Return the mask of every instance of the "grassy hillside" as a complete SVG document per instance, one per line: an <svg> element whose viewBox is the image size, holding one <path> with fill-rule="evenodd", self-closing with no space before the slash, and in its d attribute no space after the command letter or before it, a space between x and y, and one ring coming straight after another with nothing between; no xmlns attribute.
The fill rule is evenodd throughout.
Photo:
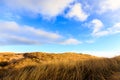
<svg viewBox="0 0 120 80"><path fill-rule="evenodd" d="M55 54L51 54L39 52L35 52L33 53L16 54L12 53L1 53L0 56L0 80L120 80L120 56L117 56L113 58L101 58L93 56L86 54L67 53Z"/></svg>

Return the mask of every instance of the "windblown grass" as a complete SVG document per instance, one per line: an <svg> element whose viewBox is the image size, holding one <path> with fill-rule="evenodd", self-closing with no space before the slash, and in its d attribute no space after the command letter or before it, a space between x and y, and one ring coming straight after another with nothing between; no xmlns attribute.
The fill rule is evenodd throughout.
<svg viewBox="0 0 120 80"><path fill-rule="evenodd" d="M23 54L24 58L20 59L13 63L10 63L10 64L6 66L1 68L0 71L0 80L120 80L120 56L119 56L112 58L100 58L88 55L80 54L71 53L59 54L55 54L37 53L27 53Z"/></svg>

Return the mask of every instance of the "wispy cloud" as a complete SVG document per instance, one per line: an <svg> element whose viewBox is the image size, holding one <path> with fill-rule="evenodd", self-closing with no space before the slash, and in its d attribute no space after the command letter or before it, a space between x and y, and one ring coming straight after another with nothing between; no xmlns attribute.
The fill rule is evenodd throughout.
<svg viewBox="0 0 120 80"><path fill-rule="evenodd" d="M20 25L17 23L13 21L0 21L0 26L1 24L0 31L0 36L1 36L0 40L3 45L6 44L39 44L50 43L54 43L54 41L56 41L62 37L62 36L56 33L43 30L34 28L35 27L24 25Z"/></svg>
<svg viewBox="0 0 120 80"><path fill-rule="evenodd" d="M120 22L119 22L117 23L116 23L111 27L107 29L109 32L109 33L114 34L120 33Z"/></svg>
<svg viewBox="0 0 120 80"><path fill-rule="evenodd" d="M23 13L25 16L24 12L25 12L29 15L33 16L40 15L44 18L46 19L50 19L55 18L60 15L63 15L63 17L65 16L63 14L67 15L65 17L68 18L72 18L79 21L85 21L88 17L89 15L82 9L86 9L88 5L84 6L78 1L76 0L34 0L36 1L30 0L10 0L12 1L7 0L3 0L3 4L8 8L9 12L11 11L11 13L13 12L14 14L14 12L18 14L21 13ZM63 12L69 8L68 12L66 13ZM75 3L73 4L71 6L71 3Z"/></svg>
<svg viewBox="0 0 120 80"><path fill-rule="evenodd" d="M80 3L76 3L70 7L70 10L66 15L67 18L72 18L78 21L84 21L88 18L88 14L84 12L82 8L82 4Z"/></svg>
<svg viewBox="0 0 120 80"><path fill-rule="evenodd" d="M116 34L120 33L120 23L116 23L111 27L107 28L107 29L102 31L102 30L98 32L97 32L96 36L103 36Z"/></svg>
<svg viewBox="0 0 120 80"><path fill-rule="evenodd" d="M75 45L82 44L82 42L78 40L73 38L70 38L66 40L60 43L60 44L67 45Z"/></svg>
<svg viewBox="0 0 120 80"><path fill-rule="evenodd" d="M100 10L100 13L103 13L109 11L114 11L120 9L120 0L105 0L101 1L99 6Z"/></svg>
<svg viewBox="0 0 120 80"><path fill-rule="evenodd" d="M97 19L93 19L95 20L92 20L90 24L91 26L92 28L93 26L93 34L97 33L99 31L103 28L104 25L101 20Z"/></svg>
<svg viewBox="0 0 120 80"><path fill-rule="evenodd" d="M91 34L92 36L99 37L113 34L117 34L120 33L120 22L116 23L112 26L110 28L108 25L108 28L105 28L105 26L102 22L102 21L98 19L95 19L91 21L88 25L89 28L93 29L92 33Z"/></svg>
<svg viewBox="0 0 120 80"><path fill-rule="evenodd" d="M19 11L17 10L22 11L28 11L33 13L31 14L35 13L33 14L40 14L45 18L50 18L55 17L59 15L64 12L64 10L68 7L70 3L74 2L74 0L9 0L11 1L7 0L4 0L4 4L8 6L9 9L10 7L10 9L15 11L15 10Z"/></svg>
<svg viewBox="0 0 120 80"><path fill-rule="evenodd" d="M87 40L84 42L91 44L95 42L95 40L90 39L92 40Z"/></svg>
<svg viewBox="0 0 120 80"><path fill-rule="evenodd" d="M88 28L92 29L92 33L90 33L94 36L95 36L99 33L98 32L102 31L101 30L104 26L104 25L101 20L97 19L93 19L90 23L87 24Z"/></svg>

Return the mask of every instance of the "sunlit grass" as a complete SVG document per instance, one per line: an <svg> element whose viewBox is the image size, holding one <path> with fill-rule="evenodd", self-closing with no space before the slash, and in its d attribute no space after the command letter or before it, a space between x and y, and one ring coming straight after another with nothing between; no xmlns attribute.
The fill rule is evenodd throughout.
<svg viewBox="0 0 120 80"><path fill-rule="evenodd" d="M0 73L0 79L5 80L120 80L120 56L117 56L113 58L101 58L84 54L67 53L61 54L56 54L38 53L26 53L22 55L25 57L23 58L21 58L12 63L12 61L10 64L3 67L4 66L1 66Z"/></svg>

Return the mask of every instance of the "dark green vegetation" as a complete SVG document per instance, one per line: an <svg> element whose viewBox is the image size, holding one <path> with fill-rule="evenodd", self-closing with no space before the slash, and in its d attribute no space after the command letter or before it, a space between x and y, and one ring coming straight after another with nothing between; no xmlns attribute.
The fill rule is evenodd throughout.
<svg viewBox="0 0 120 80"><path fill-rule="evenodd" d="M4 54L0 55L1 60L0 61L0 80L120 80L120 56L119 56L112 58L101 58L84 54L67 53L61 54L56 54L38 53L27 53L23 54Z"/></svg>

